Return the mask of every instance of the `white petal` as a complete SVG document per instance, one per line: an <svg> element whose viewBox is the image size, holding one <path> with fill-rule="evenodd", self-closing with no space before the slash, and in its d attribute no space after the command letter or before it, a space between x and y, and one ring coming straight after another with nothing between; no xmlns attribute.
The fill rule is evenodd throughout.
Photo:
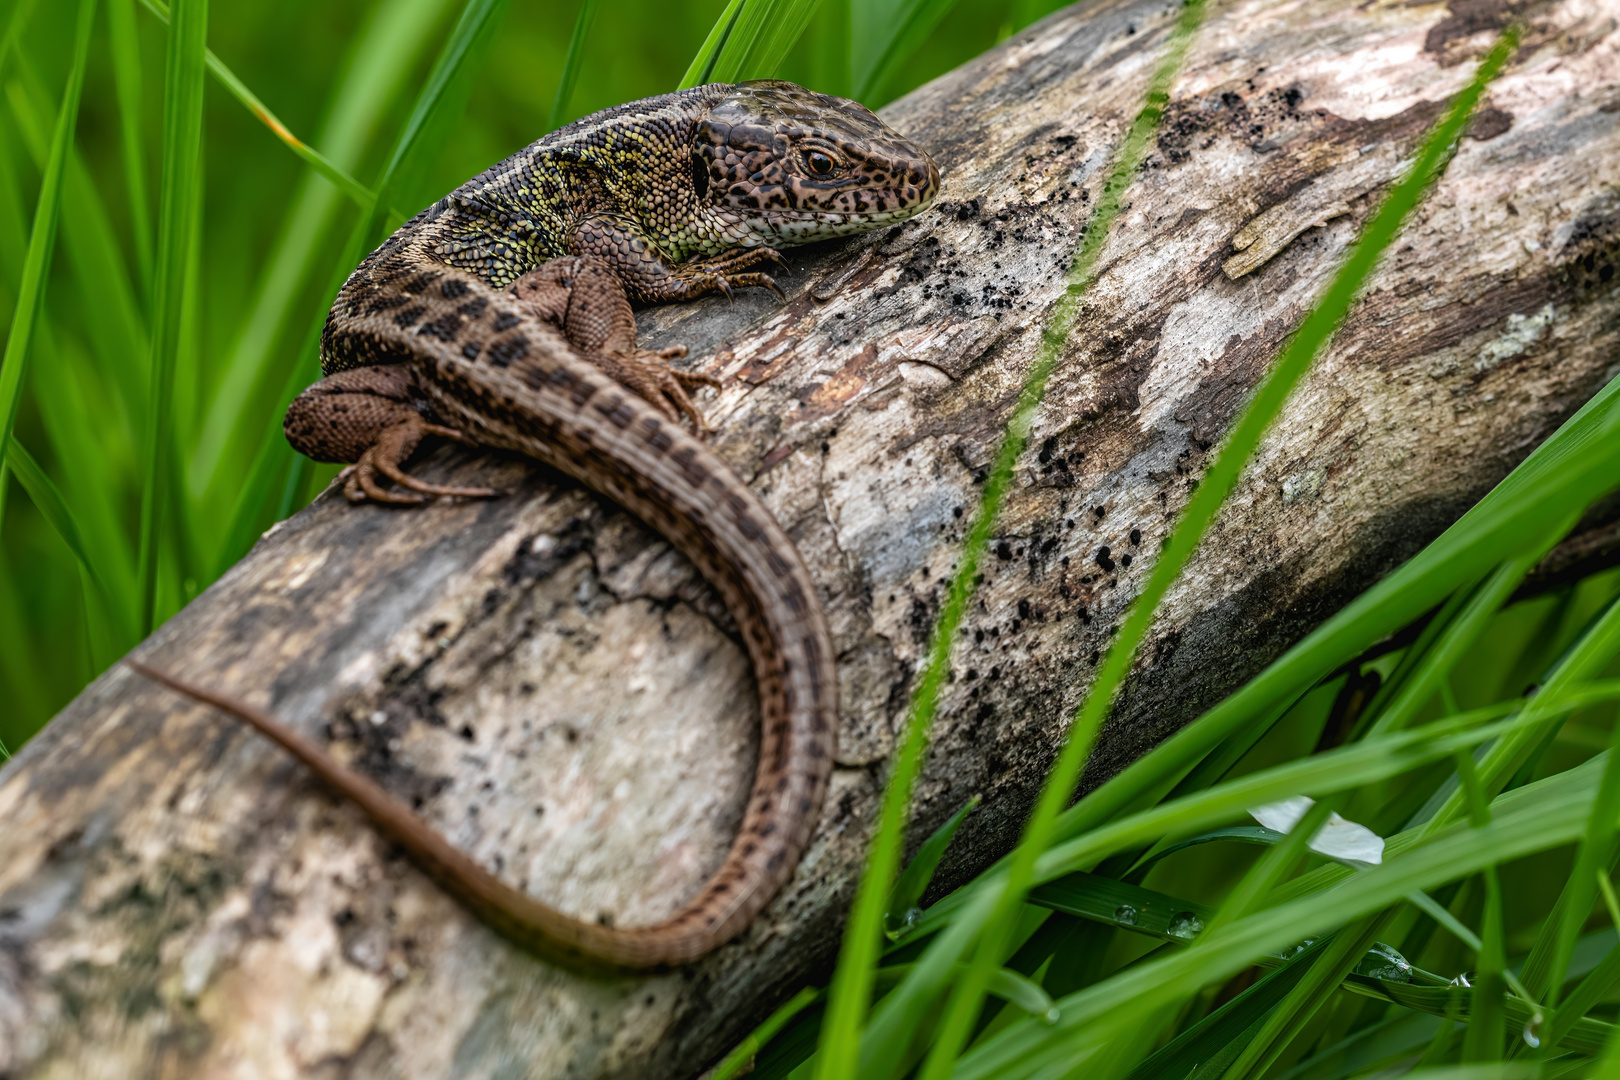
<svg viewBox="0 0 1620 1080"><path fill-rule="evenodd" d="M1311 849L1332 859L1362 865L1376 865L1381 864L1385 841L1366 827L1345 819L1335 812L1307 843ZM1251 816L1262 825L1275 831L1285 833L1292 830L1315 803L1309 797L1295 797L1249 810Z"/></svg>

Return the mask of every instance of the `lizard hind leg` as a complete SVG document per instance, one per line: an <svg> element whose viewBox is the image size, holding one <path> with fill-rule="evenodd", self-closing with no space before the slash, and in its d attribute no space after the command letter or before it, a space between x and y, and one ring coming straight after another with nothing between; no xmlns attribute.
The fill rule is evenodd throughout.
<svg viewBox="0 0 1620 1080"><path fill-rule="evenodd" d="M396 366L372 366L349 369L324 378L301 393L290 405L284 421L284 432L294 449L318 461L352 463L341 475L346 497L353 502L371 501L394 505L416 505L430 496L485 498L504 494L497 489L430 484L412 477L401 468L426 435L466 442L461 432L426 420L415 406L410 372ZM391 480L405 491L385 488L382 479Z"/></svg>

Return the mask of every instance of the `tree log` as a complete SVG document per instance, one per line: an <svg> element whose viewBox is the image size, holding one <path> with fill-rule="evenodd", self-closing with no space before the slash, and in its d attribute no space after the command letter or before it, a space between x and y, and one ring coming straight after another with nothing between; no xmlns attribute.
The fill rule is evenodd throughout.
<svg viewBox="0 0 1620 1080"><path fill-rule="evenodd" d="M787 303L761 293L641 313L649 344L683 341L726 388L705 401L719 451L775 510L817 576L839 648L843 720L839 769L820 829L792 884L738 940L688 970L609 980L547 966L489 932L379 839L361 816L248 729L115 667L83 692L0 775L0 1076L691 1077L833 957L908 694L984 477L1088 213L1176 12L1160 0L1109 0L1051 17L885 110L887 120L936 154L946 178L940 207L901 228L793 253ZM1008 849L1105 646L1223 430L1508 15L1527 19L1526 42L1341 332L1288 407L1161 614L1091 768L1103 776L1189 720L1446 527L1619 370L1620 36L1612 1L1391 3L1249 1L1217 6L1197 40L1047 393L955 656L914 818L920 836L974 795L983 798L943 873L957 882ZM754 765L757 713L748 665L717 598L668 546L613 505L523 461L443 449L421 471L435 480L511 487L510 497L403 512L326 496L264 537L245 560L136 650L145 661L273 710L405 798L506 879L571 912L634 925L671 912L717 867L736 828Z"/></svg>

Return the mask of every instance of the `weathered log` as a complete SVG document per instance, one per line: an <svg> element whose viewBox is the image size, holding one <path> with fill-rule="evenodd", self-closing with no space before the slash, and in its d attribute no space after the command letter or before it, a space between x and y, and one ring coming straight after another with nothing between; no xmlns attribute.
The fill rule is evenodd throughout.
<svg viewBox="0 0 1620 1080"><path fill-rule="evenodd" d="M887 120L935 152L947 178L940 208L902 228L794 254L787 304L759 294L643 313L649 341L691 343L695 364L728 382L706 402L719 450L774 508L819 578L840 651L844 722L839 773L817 838L789 888L739 940L689 970L609 981L559 970L518 952L469 917L284 755L235 722L188 704L120 667L101 676L0 774L0 1075L29 1076L685 1077L697 1072L832 955L872 821L884 762L979 487L1098 186L1175 12L1159 0L1114 0L1053 17L887 109ZM946 871L956 881L1007 849L1105 643L1233 413L1508 13L1528 19L1525 45L1330 351L1295 397L1158 622L1094 768L1112 770L1223 695L1453 520L1616 372L1620 239L1620 36L1612 3L1295 4L1259 0L1216 8L1197 42L1047 395L952 667L915 821L925 831L974 794L983 798ZM266 707L297 728L321 735L511 881L570 911L635 924L672 911L721 860L748 789L757 719L746 662L713 595L665 544L611 505L521 461L445 450L424 471L453 482L510 485L511 498L401 512L326 497L268 534L249 556L138 650L147 661Z"/></svg>

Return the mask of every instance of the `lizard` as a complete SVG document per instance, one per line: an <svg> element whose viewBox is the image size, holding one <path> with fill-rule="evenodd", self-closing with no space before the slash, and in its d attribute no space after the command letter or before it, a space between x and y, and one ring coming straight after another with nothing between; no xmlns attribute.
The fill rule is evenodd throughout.
<svg viewBox="0 0 1620 1080"><path fill-rule="evenodd" d="M812 577L788 535L750 488L704 443L705 423L688 390L717 380L668 366L685 348L646 351L637 345L631 303L673 302L750 285L782 292L761 265L781 261L780 247L856 233L907 219L931 205L941 180L933 159L859 104L775 80L705 85L604 110L565 126L487 170L412 218L362 261L339 292L321 334L322 379L297 397L287 411L283 431L296 450L320 460L350 463L341 480L349 500L411 506L436 497L490 497L498 490L426 484L402 468L422 440L432 436L518 453L554 467L632 511L688 557L719 593L735 620L758 681L762 723L759 765L739 832L722 866L681 910L651 927L615 927L573 918L501 882L381 788L267 713L131 659L130 666L181 693L234 714L277 743L360 807L420 866L491 928L537 954L588 968L657 970L695 961L737 935L790 878L818 820L836 750L838 692L834 648Z"/></svg>

